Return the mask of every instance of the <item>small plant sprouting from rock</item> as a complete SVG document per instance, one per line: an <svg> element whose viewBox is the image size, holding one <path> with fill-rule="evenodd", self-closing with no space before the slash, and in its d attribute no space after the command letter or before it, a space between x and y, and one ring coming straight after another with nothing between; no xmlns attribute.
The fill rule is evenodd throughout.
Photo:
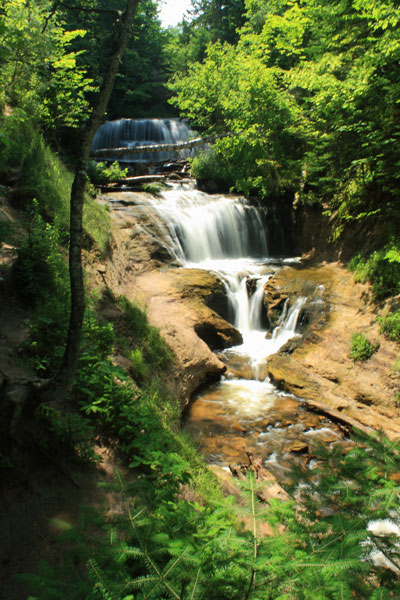
<svg viewBox="0 0 400 600"><path fill-rule="evenodd" d="M144 183L142 186L142 191L151 194L155 196L160 196L160 195L164 188L164 184L161 182L152 182L150 183Z"/></svg>
<svg viewBox="0 0 400 600"><path fill-rule="evenodd" d="M95 185L99 185L111 183L125 178L128 174L128 168L122 169L117 161L113 162L110 166L103 162L90 161L88 167L88 175L91 182Z"/></svg>

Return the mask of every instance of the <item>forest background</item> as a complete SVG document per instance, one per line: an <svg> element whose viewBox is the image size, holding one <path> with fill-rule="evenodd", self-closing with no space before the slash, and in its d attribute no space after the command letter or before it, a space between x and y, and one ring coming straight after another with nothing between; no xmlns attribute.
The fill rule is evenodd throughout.
<svg viewBox="0 0 400 600"><path fill-rule="evenodd" d="M363 441L344 457L339 451L323 454L321 483L304 486L303 511L297 511L299 472L288 503L258 507L254 479L249 475L243 494L249 503L238 508L231 499L223 499L193 445L179 432L179 406L164 385L173 357L139 308L121 297L89 291L79 365L67 407L45 402L26 415L17 433L10 428L10 416L2 403L2 483L13 482L34 442L42 459L48 453L90 465L96 462L93 446L95 436L114 448L131 471L128 486L116 473L116 484L124 510L113 519L104 511L85 517L64 535L65 558L60 566L41 563L37 574L23 576L37 598L92 598L357 598L395 598L399 591L399 549L392 535L376 539L367 528L372 518L389 518L398 523L396 475L400 470L397 445L383 439ZM211 152L192 160L193 175L267 203L271 198L294 202L298 209L321 211L330 221L332 246L351 232L355 251L349 265L360 279L371 281L375 302L400 294L399 190L400 170L400 10L396 0L290 0L194 0L191 18L165 31L157 17L157 2L141 0L108 108L107 118L184 116L202 133L233 133L215 143ZM66 2L4 0L0 9L0 107L0 190L20 214L19 223L0 222L0 242L18 248L13 276L19 300L30 312L30 337L21 355L26 367L37 376L51 377L59 366L66 337L69 285L64 252L69 240L69 199L78 137L94 105L108 59L115 19L125 7L123 0ZM89 184L84 217L85 247L102 255L110 251L110 231L108 213L93 199L93 184ZM400 313L395 309L380 319L383 332L394 341L400 340ZM131 372L123 373L111 360L117 348L131 360ZM371 552L379 550L390 563L392 571L372 563ZM257 526L267 520L277 533L262 539ZM101 318L106 304L119 314L114 322ZM246 513L252 527L244 531L235 513ZM336 510L321 513L321 502L335 499ZM188 501L181 490L196 490L196 500ZM5 306L7 290L1 287ZM116 321L124 323L123 335Z"/></svg>

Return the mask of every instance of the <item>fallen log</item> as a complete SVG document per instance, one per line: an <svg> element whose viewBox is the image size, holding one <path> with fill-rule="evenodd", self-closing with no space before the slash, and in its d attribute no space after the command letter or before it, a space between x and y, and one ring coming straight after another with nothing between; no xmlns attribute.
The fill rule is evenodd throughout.
<svg viewBox="0 0 400 600"><path fill-rule="evenodd" d="M140 185L146 183L163 182L168 176L161 174L155 175L144 175L132 176L119 179L114 182L120 184L138 184Z"/></svg>

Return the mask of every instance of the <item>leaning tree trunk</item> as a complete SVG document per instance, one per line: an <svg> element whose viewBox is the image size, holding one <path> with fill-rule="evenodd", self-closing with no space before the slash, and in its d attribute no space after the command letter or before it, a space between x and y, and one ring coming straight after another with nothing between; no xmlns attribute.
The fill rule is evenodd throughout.
<svg viewBox="0 0 400 600"><path fill-rule="evenodd" d="M83 215L83 207L88 164L92 140L103 119L109 101L120 62L125 50L131 30L133 19L140 0L127 0L125 11L118 19L114 25L113 39L107 67L96 105L85 127L78 150L75 169L75 175L71 191L70 208L70 233L69 266L71 294L70 320L64 356L59 370L55 377L43 385L40 391L41 399L51 399L62 400L70 388L72 384L78 360L85 307L85 300L81 252L83 227L82 223Z"/></svg>

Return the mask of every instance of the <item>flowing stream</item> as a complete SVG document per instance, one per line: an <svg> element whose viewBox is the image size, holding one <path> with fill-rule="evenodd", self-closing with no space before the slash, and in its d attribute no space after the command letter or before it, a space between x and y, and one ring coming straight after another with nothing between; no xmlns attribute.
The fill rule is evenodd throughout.
<svg viewBox="0 0 400 600"><path fill-rule="evenodd" d="M267 358L279 350L289 340L298 336L297 325L307 298L301 296L286 302L278 323L272 331L268 329L268 315L264 300L264 286L276 269L287 268L299 259L293 258L271 258L268 253L268 240L260 211L242 198L209 195L196 190L190 185L175 184L158 198L154 198L151 203L166 225L170 238L170 245L177 261L185 268L204 269L214 272L224 284L230 309L230 321L242 333L243 343L218 354L228 367L222 380L198 394L192 401L185 415L184 426L200 445L209 462L225 466L231 462L246 461L246 449L250 450L263 458L265 465L282 480L293 459L304 460L310 444L317 439L326 443L335 443L340 437L340 431L321 417L304 411L298 399L278 391L267 377Z"/></svg>

